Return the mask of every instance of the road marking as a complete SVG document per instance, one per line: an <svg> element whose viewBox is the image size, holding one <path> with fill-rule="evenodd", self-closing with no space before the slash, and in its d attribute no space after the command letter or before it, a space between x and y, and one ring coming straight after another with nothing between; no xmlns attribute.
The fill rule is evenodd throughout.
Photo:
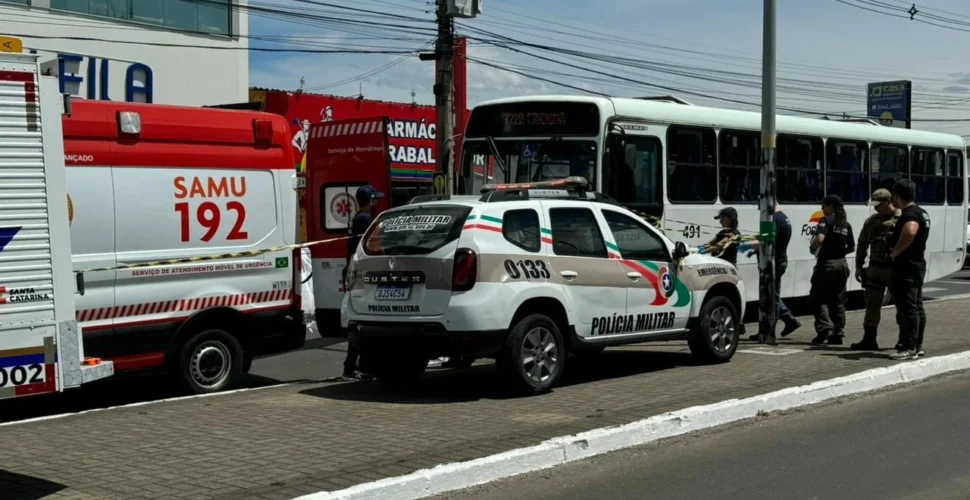
<svg viewBox="0 0 970 500"><path fill-rule="evenodd" d="M209 397L225 396L234 394L289 386L307 382L302 381L298 382L289 382L272 385L250 388L244 388L208 394L194 395L147 401L103 408L98 408L77 412L72 412L1 423L0 427L31 423L57 419L90 413L129 408L151 405L159 403L181 401ZM311 383L323 383L341 381L341 377L332 377L324 379L308 382Z"/></svg>
<svg viewBox="0 0 970 500"><path fill-rule="evenodd" d="M800 349L790 349L771 347L756 347L758 348L744 349L739 349L735 352L742 353L759 354L781 356L804 352Z"/></svg>
<svg viewBox="0 0 970 500"><path fill-rule="evenodd" d="M938 284L939 283L946 284L950 284L966 286L970 286L970 281L961 281L941 280L935 280L930 283Z"/></svg>
<svg viewBox="0 0 970 500"><path fill-rule="evenodd" d="M922 289L923 293L932 293L940 291L947 291L949 290L945 288L931 287L925 287Z"/></svg>

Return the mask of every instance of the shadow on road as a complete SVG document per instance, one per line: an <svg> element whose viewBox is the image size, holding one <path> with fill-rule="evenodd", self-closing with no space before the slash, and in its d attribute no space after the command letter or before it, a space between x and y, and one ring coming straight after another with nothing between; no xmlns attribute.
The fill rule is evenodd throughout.
<svg viewBox="0 0 970 500"><path fill-rule="evenodd" d="M65 485L30 476L20 474L0 469L0 498L6 498L22 500L37 500L48 497L67 488Z"/></svg>
<svg viewBox="0 0 970 500"><path fill-rule="evenodd" d="M53 415L65 414L179 397L187 395L171 382L167 377L154 374L141 374L137 375L118 375L114 378L87 384L80 388L67 390L61 393L39 395L0 401L0 423L16 421ZM282 383L278 380L249 374L245 376L234 389L262 387Z"/></svg>
<svg viewBox="0 0 970 500"><path fill-rule="evenodd" d="M365 402L404 404L443 404L469 402L485 399L508 399L515 398L503 387L494 363L481 362L468 369L431 369L413 385L399 386L386 385L376 381L332 385L304 390L301 394L328 399ZM599 355L584 357L572 357L568 360L565 372L557 388L619 378L695 365L693 357L688 352L663 352L632 350L608 350Z"/></svg>

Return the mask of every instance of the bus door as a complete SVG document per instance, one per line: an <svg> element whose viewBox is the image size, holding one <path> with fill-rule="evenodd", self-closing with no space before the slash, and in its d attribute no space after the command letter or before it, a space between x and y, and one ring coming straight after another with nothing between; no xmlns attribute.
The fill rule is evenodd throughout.
<svg viewBox="0 0 970 500"><path fill-rule="evenodd" d="M358 209L355 193L360 186L371 184L379 194L375 216L390 207L390 161L387 129L388 117L359 118L318 123L311 126L308 133L306 157L307 235L310 242L347 236ZM340 305L344 294L343 275L348 255L348 244L346 240L311 246L313 288L316 322L322 337L344 337L340 327Z"/></svg>
<svg viewBox="0 0 970 500"><path fill-rule="evenodd" d="M660 138L645 133L646 125L614 124L609 125L602 171L602 191L637 213L650 217L653 224L663 217L663 147Z"/></svg>

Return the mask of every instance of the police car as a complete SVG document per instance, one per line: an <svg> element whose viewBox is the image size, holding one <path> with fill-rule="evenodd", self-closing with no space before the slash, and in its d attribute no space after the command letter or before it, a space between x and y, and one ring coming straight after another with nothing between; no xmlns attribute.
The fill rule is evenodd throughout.
<svg viewBox="0 0 970 500"><path fill-rule="evenodd" d="M361 349L361 362L382 381L399 383L417 379L424 371L429 360L440 356L494 358L504 379L514 388L525 393L542 393L555 385L565 369L568 354L596 354L608 346L650 341L687 340L693 355L708 363L730 361L737 347L744 310L744 286L735 267L722 260L690 252L682 242L673 243L659 231L609 197L588 190L585 178L572 177L549 182L483 186L481 196L426 196L382 213L369 227L349 265L340 318L352 342Z"/></svg>

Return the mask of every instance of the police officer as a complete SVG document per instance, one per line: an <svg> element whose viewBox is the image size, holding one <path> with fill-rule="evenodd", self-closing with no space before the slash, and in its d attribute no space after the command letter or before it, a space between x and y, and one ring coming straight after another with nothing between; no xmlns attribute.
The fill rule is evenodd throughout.
<svg viewBox="0 0 970 500"><path fill-rule="evenodd" d="M825 216L817 225L817 232L810 245L817 260L811 279L810 297L814 308L816 336L812 341L813 344L827 344L841 345L844 334L845 318L845 292L850 270L845 257L855 250L853 230L847 219L843 203L840 197L833 194L825 197L822 202L822 210Z"/></svg>
<svg viewBox="0 0 970 500"><path fill-rule="evenodd" d="M722 228L713 239L701 248L704 251L710 252L712 256L718 257L736 266L737 262L738 249L741 234L738 229L738 214L735 208L731 207L723 207L714 218L720 221Z"/></svg>
<svg viewBox="0 0 970 500"><path fill-rule="evenodd" d="M859 235L857 249L855 279L863 285L865 291L866 311L864 321L864 336L862 341L851 345L852 350L879 350L877 339L877 330L881 315L881 309L891 294L886 294L887 288L891 286L891 271L892 261L890 257L891 249L888 242L891 237L900 212L893 206L891 193L885 189L878 189L872 194L870 203L877 211L867 219ZM869 258L867 267L865 267L867 254Z"/></svg>
<svg viewBox="0 0 970 500"><path fill-rule="evenodd" d="M889 243L892 249L890 255L893 262L891 286L892 294L896 302L897 320L899 327L899 342L896 353L891 355L890 359L901 360L914 359L923 355L923 344L926 321L926 316L923 306L922 289L926 265L924 253L930 229L930 220L928 214L915 203L916 185L912 180L903 180L896 183L892 188L893 202L901 211Z"/></svg>

